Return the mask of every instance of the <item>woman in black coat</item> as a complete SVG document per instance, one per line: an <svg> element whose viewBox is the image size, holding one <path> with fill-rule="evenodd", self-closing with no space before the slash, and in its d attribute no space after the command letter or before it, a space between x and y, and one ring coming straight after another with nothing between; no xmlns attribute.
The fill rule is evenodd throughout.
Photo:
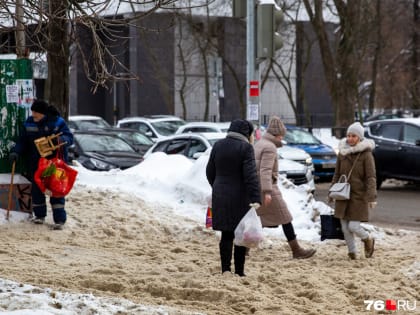
<svg viewBox="0 0 420 315"><path fill-rule="evenodd" d="M246 120L237 119L232 122L225 139L220 140L213 146L206 169L206 174L208 181L212 187L212 209L213 213L212 224L213 229L222 232L221 239L219 245L221 261L222 273L231 271L231 264L234 235L234 230L250 208L250 204L257 203L257 207L261 202L253 147L250 142L253 137L253 125ZM245 277L244 270L246 247L234 245L234 254L235 274Z"/></svg>

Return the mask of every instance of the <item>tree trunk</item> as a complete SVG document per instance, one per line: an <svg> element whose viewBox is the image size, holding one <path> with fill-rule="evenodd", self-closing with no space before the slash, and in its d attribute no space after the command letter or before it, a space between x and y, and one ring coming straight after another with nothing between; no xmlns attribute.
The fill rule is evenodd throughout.
<svg viewBox="0 0 420 315"><path fill-rule="evenodd" d="M413 59L412 57L413 63L412 67L413 71L412 76L413 76L412 81L413 82L412 87L412 97L413 101L412 108L415 109L420 109L420 94L419 81L420 77L419 62L419 53L420 45L419 34L420 26L419 28L420 18L420 11L419 0L414 0L413 5L413 30L414 28L413 35Z"/></svg>
<svg viewBox="0 0 420 315"><path fill-rule="evenodd" d="M66 120L67 120L69 108L69 42L67 25L67 18L66 14L67 8L66 1L56 0L50 2L50 21L48 25L48 32L49 36L47 60L48 62L48 77L45 88L45 97L50 104L55 106Z"/></svg>

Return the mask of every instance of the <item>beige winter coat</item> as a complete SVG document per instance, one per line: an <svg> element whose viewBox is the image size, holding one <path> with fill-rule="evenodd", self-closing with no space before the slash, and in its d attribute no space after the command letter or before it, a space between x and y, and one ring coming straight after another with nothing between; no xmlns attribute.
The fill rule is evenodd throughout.
<svg viewBox="0 0 420 315"><path fill-rule="evenodd" d="M289 223L292 221L292 216L289 211L280 191L277 185L278 173L278 164L277 147L281 147L281 142L276 140L274 136L269 133L265 133L263 137L254 145L255 157L258 177L260 181L261 194L261 198L264 203L264 193L270 193L272 198L271 202L268 206L262 205L257 211L257 212L261 219L262 225L265 227L273 227Z"/></svg>
<svg viewBox="0 0 420 315"><path fill-rule="evenodd" d="M351 187L350 200L342 201L336 201L335 206L335 217L353 221L369 221L369 210L368 203L376 201L376 174L374 158L371 152L375 146L373 141L369 139L365 139L352 147L348 145L345 138L339 141L339 153L334 176L332 180L332 184L338 181L340 176L344 174L348 175L353 165L354 167L349 180Z"/></svg>

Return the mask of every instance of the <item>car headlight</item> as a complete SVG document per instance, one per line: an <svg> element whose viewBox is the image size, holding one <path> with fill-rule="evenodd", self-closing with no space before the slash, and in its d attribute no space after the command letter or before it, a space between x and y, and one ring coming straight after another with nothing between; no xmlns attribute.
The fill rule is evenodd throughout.
<svg viewBox="0 0 420 315"><path fill-rule="evenodd" d="M117 168L115 165L108 163L105 162L94 158L90 158L89 161L94 167L96 169L106 171Z"/></svg>
<svg viewBox="0 0 420 315"><path fill-rule="evenodd" d="M305 161L306 165L309 166L312 164L312 157L308 157Z"/></svg>

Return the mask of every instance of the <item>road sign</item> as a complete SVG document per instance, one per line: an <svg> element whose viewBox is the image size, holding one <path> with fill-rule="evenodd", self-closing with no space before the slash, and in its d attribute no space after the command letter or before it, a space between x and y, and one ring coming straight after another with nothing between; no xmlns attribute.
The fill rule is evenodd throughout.
<svg viewBox="0 0 420 315"><path fill-rule="evenodd" d="M259 81L250 81L250 97L258 97L259 95Z"/></svg>

